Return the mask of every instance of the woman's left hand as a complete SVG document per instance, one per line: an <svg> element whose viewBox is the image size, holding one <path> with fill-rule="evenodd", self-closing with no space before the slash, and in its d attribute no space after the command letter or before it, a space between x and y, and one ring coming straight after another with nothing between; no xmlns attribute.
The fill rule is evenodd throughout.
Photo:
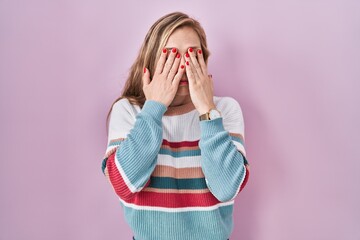
<svg viewBox="0 0 360 240"><path fill-rule="evenodd" d="M191 99L193 103L200 115L206 113L211 109L216 107L213 100L213 81L211 77L207 74L207 69L201 49L194 50L196 49L189 48L187 53L185 55L185 60L186 72L188 80Z"/></svg>

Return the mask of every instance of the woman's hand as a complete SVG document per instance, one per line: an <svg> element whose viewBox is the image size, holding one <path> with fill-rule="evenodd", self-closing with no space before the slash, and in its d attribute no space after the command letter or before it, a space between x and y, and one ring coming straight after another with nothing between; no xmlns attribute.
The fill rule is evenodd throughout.
<svg viewBox="0 0 360 240"><path fill-rule="evenodd" d="M168 107L174 99L176 93L182 76L185 70L184 64L180 66L181 55L178 53L176 48L173 48L166 60L167 52L166 48L162 52L159 60L157 64L155 72L152 80L150 82L150 74L149 70L145 66L143 77L143 89L145 96L147 100L153 100L162 103Z"/></svg>
<svg viewBox="0 0 360 240"><path fill-rule="evenodd" d="M186 68L186 72L189 84L189 89L191 98L193 103L200 115L206 113L211 109L216 107L213 100L213 81L211 77L207 74L207 69L201 49L196 50L189 48L187 53L185 54Z"/></svg>

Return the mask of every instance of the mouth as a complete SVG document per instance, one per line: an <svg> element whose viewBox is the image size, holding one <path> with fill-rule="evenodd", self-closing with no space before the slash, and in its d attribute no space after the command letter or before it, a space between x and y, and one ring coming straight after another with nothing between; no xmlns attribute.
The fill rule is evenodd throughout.
<svg viewBox="0 0 360 240"><path fill-rule="evenodd" d="M179 84L182 85L188 85L188 80L186 79L181 79Z"/></svg>

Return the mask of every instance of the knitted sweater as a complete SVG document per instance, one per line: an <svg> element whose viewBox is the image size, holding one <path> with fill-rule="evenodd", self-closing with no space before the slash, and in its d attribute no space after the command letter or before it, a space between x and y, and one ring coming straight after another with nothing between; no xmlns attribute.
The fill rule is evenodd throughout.
<svg viewBox="0 0 360 240"><path fill-rule="evenodd" d="M199 121L199 114L192 103L176 107L168 107L157 101L147 100L142 109L136 105L132 105L125 97L115 103L110 117L107 149L102 162L102 169L119 199L123 209L126 220L133 232L136 240L224 240L228 239L233 229L233 209L234 199L244 187L249 177L249 167L244 146L244 122L241 108L237 101L230 97L220 97L214 96L214 102L223 117L212 120Z"/></svg>

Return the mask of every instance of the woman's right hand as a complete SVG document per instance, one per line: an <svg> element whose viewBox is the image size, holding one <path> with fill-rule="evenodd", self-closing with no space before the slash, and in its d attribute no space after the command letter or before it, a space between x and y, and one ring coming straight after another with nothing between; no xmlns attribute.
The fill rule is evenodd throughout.
<svg viewBox="0 0 360 240"><path fill-rule="evenodd" d="M143 89L145 96L147 100L153 100L162 103L168 107L173 100L178 89L179 83L183 74L184 74L185 68L183 64L180 64L182 58L180 54L178 53L176 48L173 48L166 60L167 52L166 48L163 50L157 64L155 72L151 81L150 80L150 73L148 69L144 67L144 73L142 78L143 82Z"/></svg>

